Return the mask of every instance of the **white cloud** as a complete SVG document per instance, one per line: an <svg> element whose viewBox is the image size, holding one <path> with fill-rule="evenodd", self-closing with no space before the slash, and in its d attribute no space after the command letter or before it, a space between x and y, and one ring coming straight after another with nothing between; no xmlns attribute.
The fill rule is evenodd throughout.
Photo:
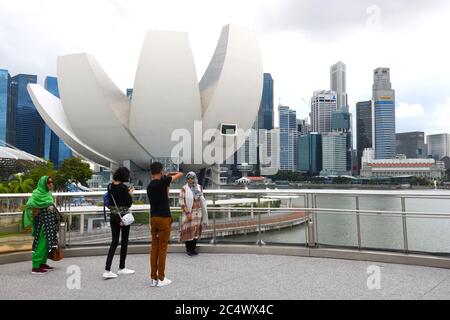
<svg viewBox="0 0 450 320"><path fill-rule="evenodd" d="M429 130L426 134L431 134L450 133L450 96L445 101L435 106L427 116L429 125Z"/></svg>
<svg viewBox="0 0 450 320"><path fill-rule="evenodd" d="M36 73L41 83L46 75L56 75L56 58L60 55L86 51L94 55L110 76L123 90L133 85L136 67L145 31L151 29L184 31L189 33L199 79L201 77L214 51L222 26L231 22L258 31L265 71L272 73L275 83L275 111L279 100L297 111L298 117L306 117L310 111L308 104L314 90L329 89L329 66L341 60L347 65L347 88L350 106L353 113L356 102L370 99L372 95L372 71L378 67L391 67L392 82L398 101L414 101L413 109L420 112L419 104L427 116L403 117L399 106L398 122L401 129L424 131L442 130L450 127L449 103L442 103L450 94L450 83L447 78L450 73L450 43L441 36L450 28L450 11L443 0L423 1L382 0L357 2L344 0L345 5L322 1L302 0L300 4L293 0L197 0L193 1L177 0L77 0L0 0L0 68L9 69L13 75L20 73ZM367 6L373 2L380 6L382 29L376 30L366 27ZM435 120L430 113L440 114ZM325 33L328 41L322 40ZM275 20L268 19L272 14Z"/></svg>
<svg viewBox="0 0 450 320"><path fill-rule="evenodd" d="M397 119L401 119L418 118L424 116L425 114L424 108L419 104L409 104L405 102L402 102L397 106L396 111L396 117Z"/></svg>
<svg viewBox="0 0 450 320"><path fill-rule="evenodd" d="M304 32L320 41L332 41L337 37L345 37L356 29L369 25L377 29L396 30L407 28L418 23L427 14L445 10L448 6L448 0L376 0L341 0L337 1L323 0L283 0L261 10L259 22L261 30L268 33L293 30Z"/></svg>

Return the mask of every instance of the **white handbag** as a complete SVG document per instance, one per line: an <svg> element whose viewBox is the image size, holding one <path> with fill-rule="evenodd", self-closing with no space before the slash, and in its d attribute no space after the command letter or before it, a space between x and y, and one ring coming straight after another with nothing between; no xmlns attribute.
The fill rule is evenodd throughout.
<svg viewBox="0 0 450 320"><path fill-rule="evenodd" d="M121 216L122 225L125 226L131 225L135 220L134 217L131 212L129 212L123 216ZM120 212L119 215L120 217Z"/></svg>
<svg viewBox="0 0 450 320"><path fill-rule="evenodd" d="M117 205L114 197L110 191L110 194L112 198L118 214L121 219L121 225L124 226L128 226L132 224L135 220L134 217L131 212L129 212L126 214L122 216L120 213L120 211ZM108 187L108 192L109 190L109 185Z"/></svg>

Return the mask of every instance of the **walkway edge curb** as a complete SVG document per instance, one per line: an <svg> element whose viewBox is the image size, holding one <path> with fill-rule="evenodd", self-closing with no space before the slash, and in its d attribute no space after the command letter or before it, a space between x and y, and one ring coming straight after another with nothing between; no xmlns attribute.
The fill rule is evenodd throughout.
<svg viewBox="0 0 450 320"><path fill-rule="evenodd" d="M413 255L409 254L351 250L281 246L228 245L221 245L199 244L198 249L199 253L226 254L252 254L273 255L294 256L351 260L373 262L409 265L450 269L450 259L442 257L432 256ZM91 247L76 247L64 249L64 257L68 258L75 257L102 256L106 256L110 246L93 246ZM31 261L31 252L18 252L14 253L0 254L0 265L26 261ZM128 254L149 254L150 250L150 244L128 246ZM181 244L171 244L169 247L169 253L185 253L185 247Z"/></svg>

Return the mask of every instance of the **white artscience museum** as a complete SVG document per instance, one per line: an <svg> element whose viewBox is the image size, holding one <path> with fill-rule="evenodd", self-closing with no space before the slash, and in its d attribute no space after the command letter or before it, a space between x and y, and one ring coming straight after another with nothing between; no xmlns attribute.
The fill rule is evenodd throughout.
<svg viewBox="0 0 450 320"><path fill-rule="evenodd" d="M226 161L242 144L244 139L236 139L234 132L240 129L245 131L251 128L257 116L262 94L263 78L262 60L255 33L228 24L223 29L214 54L202 79L198 83L194 61L187 34L182 32L148 31L140 56L131 100L118 88L103 70L94 57L86 53L75 54L59 57L57 63L57 70L60 99L56 97L37 84L28 84L28 90L37 109L46 123L70 148L90 160L103 166L114 167L130 161L142 169L148 169L152 159L173 157L173 151L180 142L173 139L173 133L178 130L194 137L208 131L213 132L212 136L198 144L194 138L189 141L192 152L183 152L180 162L205 167L201 154L205 148L222 148L221 161Z"/></svg>

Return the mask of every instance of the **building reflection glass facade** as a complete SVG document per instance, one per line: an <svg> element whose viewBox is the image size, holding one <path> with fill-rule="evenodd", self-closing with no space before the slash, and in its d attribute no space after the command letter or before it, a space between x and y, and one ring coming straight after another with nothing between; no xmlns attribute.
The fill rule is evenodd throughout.
<svg viewBox="0 0 450 320"><path fill-rule="evenodd" d="M54 164L54 166L59 168L64 160L72 157L72 152L70 148L66 145L62 139L60 139L46 124L46 157L47 155L47 144L48 146L48 157L45 158L49 160ZM45 87L47 91L48 91L57 97L59 97L59 92L57 78L55 77L46 77L45 82ZM47 138L47 129L50 135Z"/></svg>

